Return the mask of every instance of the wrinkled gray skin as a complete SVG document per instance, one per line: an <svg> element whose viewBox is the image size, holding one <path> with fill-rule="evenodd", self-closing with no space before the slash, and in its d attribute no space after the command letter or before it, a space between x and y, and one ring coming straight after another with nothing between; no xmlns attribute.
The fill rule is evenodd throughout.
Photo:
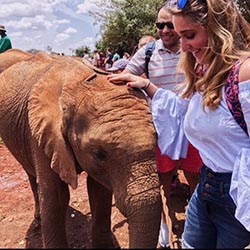
<svg viewBox="0 0 250 250"><path fill-rule="evenodd" d="M69 57L53 58L41 52L30 58L12 65L0 74L0 134L6 145L17 160L21 163L28 175L35 198L35 217L41 217L44 248L68 248L65 230L65 216L69 201L69 184L73 188L77 188L77 174L85 170L88 174L87 185L93 225L92 232L93 247L113 248L111 228L111 215L112 195L114 195L116 206L128 220L129 226L129 248L155 248L157 243L162 205L158 179L155 162L155 152L156 136L147 102L140 91L129 90L124 86L113 85L107 81L106 76L95 72L81 62Z"/></svg>

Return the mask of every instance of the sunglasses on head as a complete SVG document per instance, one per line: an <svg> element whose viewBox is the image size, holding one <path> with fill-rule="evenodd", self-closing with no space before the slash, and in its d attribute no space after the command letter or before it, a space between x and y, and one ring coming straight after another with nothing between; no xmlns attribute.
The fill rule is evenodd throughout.
<svg viewBox="0 0 250 250"><path fill-rule="evenodd" d="M174 29L173 23L171 22L156 22L156 27L161 30L163 30L166 25L168 27L166 28L173 29Z"/></svg>
<svg viewBox="0 0 250 250"><path fill-rule="evenodd" d="M180 10L182 10L186 5L188 1L189 0L171 0L170 2L170 6L178 5L177 6L177 8Z"/></svg>

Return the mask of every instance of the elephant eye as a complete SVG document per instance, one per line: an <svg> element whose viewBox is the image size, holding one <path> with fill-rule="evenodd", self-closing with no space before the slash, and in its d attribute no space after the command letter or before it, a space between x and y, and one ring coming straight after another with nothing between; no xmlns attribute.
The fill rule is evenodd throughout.
<svg viewBox="0 0 250 250"><path fill-rule="evenodd" d="M96 148L98 149L94 149L93 152L95 158L99 161L105 161L107 159L108 155L106 151L101 148Z"/></svg>

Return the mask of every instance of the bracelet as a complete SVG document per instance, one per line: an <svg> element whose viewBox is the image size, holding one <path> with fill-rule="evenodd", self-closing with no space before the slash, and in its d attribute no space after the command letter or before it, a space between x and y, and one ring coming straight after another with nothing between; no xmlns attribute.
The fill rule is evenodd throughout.
<svg viewBox="0 0 250 250"><path fill-rule="evenodd" d="M148 78L148 82L146 86L141 89L145 90L149 87L151 82L150 81Z"/></svg>

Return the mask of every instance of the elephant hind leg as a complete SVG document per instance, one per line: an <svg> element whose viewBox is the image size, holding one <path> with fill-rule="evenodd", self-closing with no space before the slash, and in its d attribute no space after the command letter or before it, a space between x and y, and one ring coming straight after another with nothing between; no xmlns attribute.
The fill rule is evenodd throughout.
<svg viewBox="0 0 250 250"><path fill-rule="evenodd" d="M27 173L29 180L33 195L35 204L35 211L34 216L35 220L40 220L40 210L38 194L38 190L36 177L35 177L32 175L28 173Z"/></svg>

